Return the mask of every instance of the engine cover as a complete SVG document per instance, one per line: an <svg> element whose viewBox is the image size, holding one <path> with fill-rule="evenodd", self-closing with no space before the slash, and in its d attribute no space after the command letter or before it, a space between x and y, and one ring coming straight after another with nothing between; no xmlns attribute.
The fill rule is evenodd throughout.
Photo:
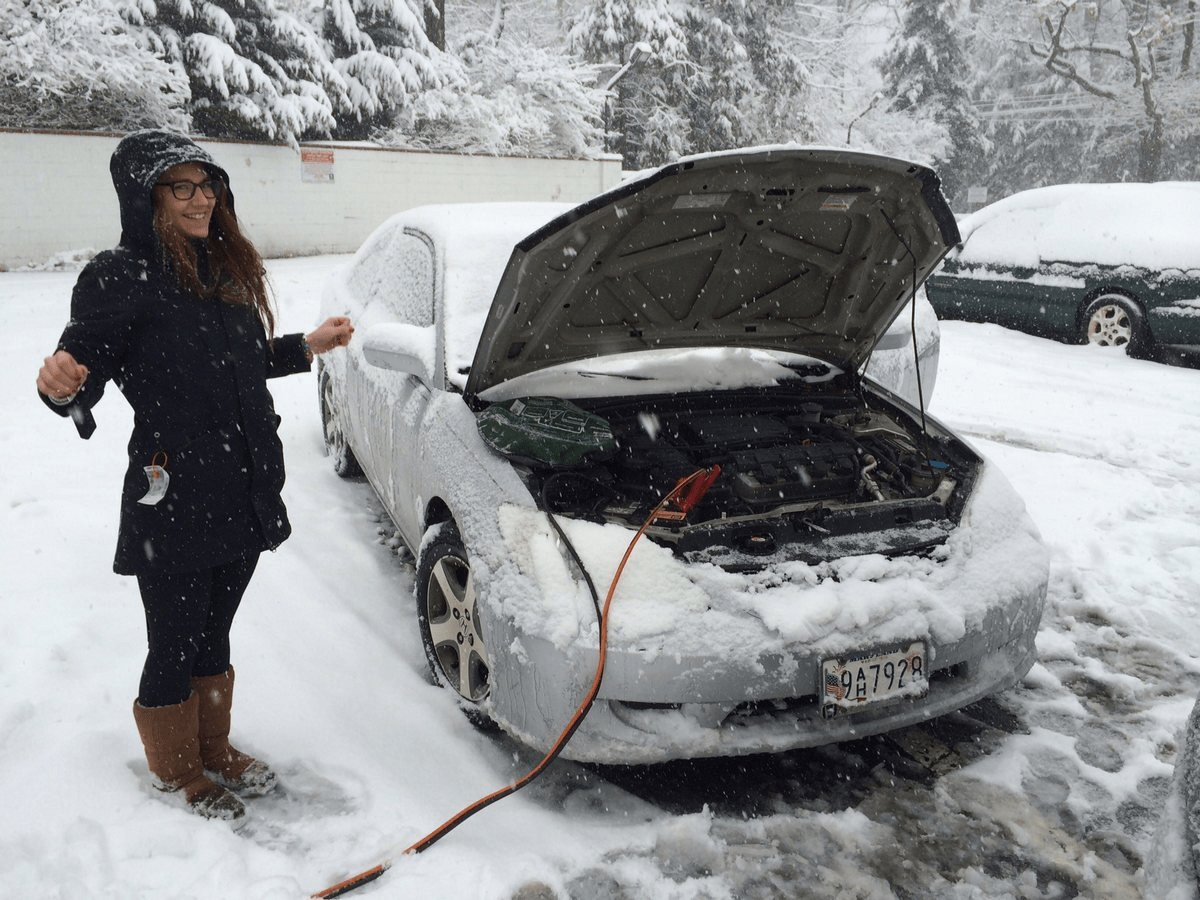
<svg viewBox="0 0 1200 900"><path fill-rule="evenodd" d="M731 455L734 493L742 500L754 506L772 506L784 502L823 499L847 495L854 489L859 477L855 448L844 441L809 445L784 445L761 449L736 452Z"/></svg>

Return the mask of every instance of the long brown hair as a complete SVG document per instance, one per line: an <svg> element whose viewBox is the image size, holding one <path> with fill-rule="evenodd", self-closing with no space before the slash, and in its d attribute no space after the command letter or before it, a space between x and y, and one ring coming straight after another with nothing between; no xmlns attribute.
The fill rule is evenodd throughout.
<svg viewBox="0 0 1200 900"><path fill-rule="evenodd" d="M217 199L212 215L207 243L209 283L205 283L200 276L196 247L191 239L169 224L163 203L154 203L153 225L164 249L167 260L183 288L204 297L217 296L225 302L253 306L269 337L273 339L275 331L275 317L269 296L264 263L256 248L241 232L236 219L228 205L227 192L223 191Z"/></svg>

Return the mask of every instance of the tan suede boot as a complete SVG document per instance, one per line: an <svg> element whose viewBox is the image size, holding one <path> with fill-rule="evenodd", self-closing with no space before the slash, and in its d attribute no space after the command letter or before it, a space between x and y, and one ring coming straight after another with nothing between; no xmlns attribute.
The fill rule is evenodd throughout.
<svg viewBox="0 0 1200 900"><path fill-rule="evenodd" d="M168 792L181 791L192 810L207 818L234 820L245 815L245 804L227 789L214 783L205 775L200 755L198 733L199 721L197 696L194 692L185 702L163 707L144 707L135 699L133 713L143 744L149 769L159 789Z"/></svg>
<svg viewBox="0 0 1200 900"><path fill-rule="evenodd" d="M234 677L234 670L232 666L224 673L211 676L193 677L191 681L194 692L199 698L199 735L200 753L204 769L215 776L215 780L244 796L251 797L263 796L276 786L276 775L265 763L235 749L229 743Z"/></svg>

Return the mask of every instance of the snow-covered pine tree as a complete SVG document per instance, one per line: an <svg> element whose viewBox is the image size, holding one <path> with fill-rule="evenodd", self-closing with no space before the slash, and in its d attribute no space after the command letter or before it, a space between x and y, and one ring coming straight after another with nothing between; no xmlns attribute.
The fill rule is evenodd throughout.
<svg viewBox="0 0 1200 900"><path fill-rule="evenodd" d="M709 148L699 144L696 149L719 149L739 143L769 143L811 139L814 129L804 101L808 91L809 67L800 54L809 49L804 38L816 36L794 33L798 21L811 22L813 12L790 0L720 0L696 5L703 29L693 36L693 46L701 38L705 41L693 51L702 68L711 72L706 89L712 100L711 108L732 126L713 133L724 135Z"/></svg>
<svg viewBox="0 0 1200 900"><path fill-rule="evenodd" d="M632 46L641 41L650 45L654 55L615 84L609 127L615 138L613 146L634 167L657 164L691 153L807 136L805 117L797 112L806 81L806 68L782 37L777 20L789 15L789 5L781 0L589 0L577 14L569 36L572 48L590 62L615 66L625 61Z"/></svg>
<svg viewBox="0 0 1200 900"><path fill-rule="evenodd" d="M442 86L422 92L402 109L392 129L375 133L376 140L389 145L464 152L547 157L587 158L602 150L601 116L605 94L596 85L598 69L579 62L559 47L535 45L526 35L509 35L506 25L507 0L495 0L488 24L451 39L451 49L460 63L459 76L445 81Z"/></svg>
<svg viewBox="0 0 1200 900"><path fill-rule="evenodd" d="M186 110L189 93L184 75L138 41L137 26L124 20L111 0L0 0L0 126L124 131L153 126L186 129L190 123Z"/></svg>
<svg viewBox="0 0 1200 900"><path fill-rule="evenodd" d="M456 66L425 35L426 16L438 14L430 11L431 0L325 0L322 31L331 51L334 65L347 84L347 107L338 116L337 137L347 139L367 138L373 131L390 126L416 95L456 79Z"/></svg>
<svg viewBox="0 0 1200 900"><path fill-rule="evenodd" d="M606 74L609 78L629 59L632 48L639 43L649 44L653 56L628 72L613 88L606 118L606 129L609 133L609 148L624 155L626 167L638 168L661 163L691 152L695 142L682 100L682 88L694 79L697 67L691 57L687 34L691 25L688 4L677 0L589 0L575 16L568 36L570 49L594 65L607 67Z"/></svg>
<svg viewBox="0 0 1200 900"><path fill-rule="evenodd" d="M945 131L946 146L933 162L943 182L945 192L952 202L958 201L980 166L988 145L969 93L971 74L956 25L957 0L907 0L900 29L879 65L884 77L886 95L892 110L910 115L915 119L931 119Z"/></svg>
<svg viewBox="0 0 1200 900"><path fill-rule="evenodd" d="M693 5L690 11L688 36L689 54L695 65L694 77L671 85L681 102L691 125L693 140L691 152L725 149L756 142L750 113L758 97L758 81L744 40L755 26L755 14L761 10L748 0L714 0Z"/></svg>
<svg viewBox="0 0 1200 900"><path fill-rule="evenodd" d="M329 60L317 32L292 10L264 0L134 0L168 58L182 62L191 85L193 125L197 132L216 137L297 141L302 138L327 137L335 126L334 108L349 108L344 79Z"/></svg>

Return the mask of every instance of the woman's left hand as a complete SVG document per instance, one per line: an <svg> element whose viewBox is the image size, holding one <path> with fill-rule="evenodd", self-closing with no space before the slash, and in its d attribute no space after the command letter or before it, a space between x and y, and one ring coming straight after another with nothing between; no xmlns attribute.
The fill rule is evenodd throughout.
<svg viewBox="0 0 1200 900"><path fill-rule="evenodd" d="M354 332L354 328L349 318L340 316L329 318L305 337L312 354L319 355L340 346L348 345Z"/></svg>

